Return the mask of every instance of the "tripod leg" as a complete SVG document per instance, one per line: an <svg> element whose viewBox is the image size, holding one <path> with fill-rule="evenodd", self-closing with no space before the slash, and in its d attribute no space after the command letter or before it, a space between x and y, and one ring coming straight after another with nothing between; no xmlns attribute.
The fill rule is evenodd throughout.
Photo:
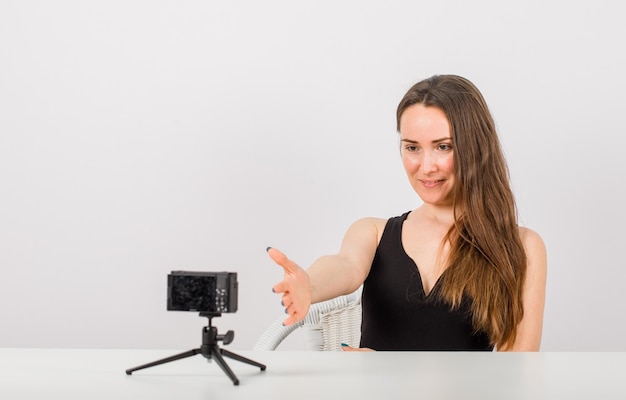
<svg viewBox="0 0 626 400"><path fill-rule="evenodd" d="M230 368L223 358L221 354L221 350L216 346L212 346L210 351L211 353L211 358L215 359L215 360L222 370L229 376L232 381L234 385L239 385L239 381L235 374Z"/></svg>
<svg viewBox="0 0 626 400"><path fill-rule="evenodd" d="M193 356L200 353L200 349L193 349L188 351L159 360L126 370L126 375L131 375L135 371L166 363Z"/></svg>
<svg viewBox="0 0 626 400"><path fill-rule="evenodd" d="M266 366L257 362L241 356L224 349L220 349L221 354L226 357L251 365L259 367L263 372L266 368Z"/></svg>

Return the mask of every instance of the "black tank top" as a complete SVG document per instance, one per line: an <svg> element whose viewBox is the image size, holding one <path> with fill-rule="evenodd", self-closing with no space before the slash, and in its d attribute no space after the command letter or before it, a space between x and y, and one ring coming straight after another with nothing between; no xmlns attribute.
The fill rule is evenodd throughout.
<svg viewBox="0 0 626 400"><path fill-rule="evenodd" d="M437 295L439 280L427 296L424 291L421 277L415 262L405 253L401 240L402 226L409 212L400 216L389 219L386 225L375 255L370 272L363 285L362 302L362 325L361 346L379 350L397 350L465 351L474 350L492 351L493 347L485 333L475 333L472 325L469 305L467 298L458 309L454 310Z"/></svg>

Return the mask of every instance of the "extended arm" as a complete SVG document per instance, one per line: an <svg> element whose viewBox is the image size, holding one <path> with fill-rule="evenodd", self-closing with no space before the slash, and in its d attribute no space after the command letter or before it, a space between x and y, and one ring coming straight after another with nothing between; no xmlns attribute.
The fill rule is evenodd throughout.
<svg viewBox="0 0 626 400"><path fill-rule="evenodd" d="M384 226L384 221L371 218L365 218L357 221L350 226L345 235L338 253L333 255L328 255L318 258L306 271L290 260L281 252L273 248L268 249L269 256L284 269L284 279L273 287L274 292L282 294L282 303L288 315L283 324L290 325L303 319L308 311L310 304L327 300L356 290L363 282L367 276L378 244L380 225Z"/></svg>

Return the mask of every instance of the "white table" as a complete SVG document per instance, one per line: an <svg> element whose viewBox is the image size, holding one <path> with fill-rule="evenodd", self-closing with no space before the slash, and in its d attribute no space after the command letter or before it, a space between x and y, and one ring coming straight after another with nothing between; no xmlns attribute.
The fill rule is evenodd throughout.
<svg viewBox="0 0 626 400"><path fill-rule="evenodd" d="M35 399L248 399L330 400L344 397L348 399L542 399L626 399L626 353L477 353L389 352L365 353L285 351L261 352L228 350L267 365L266 371L229 359L225 359L241 382L236 387L213 360L209 361L200 355L134 372L131 376L125 374L126 369L178 353L172 350L0 349L0 400Z"/></svg>

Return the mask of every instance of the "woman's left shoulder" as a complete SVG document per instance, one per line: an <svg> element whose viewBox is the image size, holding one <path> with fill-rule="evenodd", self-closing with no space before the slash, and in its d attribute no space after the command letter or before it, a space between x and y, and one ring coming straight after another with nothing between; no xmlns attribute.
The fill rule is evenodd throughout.
<svg viewBox="0 0 626 400"><path fill-rule="evenodd" d="M520 237L530 265L535 265L545 270L547 254L546 246L541 236L535 231L529 228L520 226L519 229Z"/></svg>
<svg viewBox="0 0 626 400"><path fill-rule="evenodd" d="M527 249L531 249L539 247L540 248L545 248L545 244L541 236L535 231L527 227L519 226L519 232L521 240L524 245Z"/></svg>

